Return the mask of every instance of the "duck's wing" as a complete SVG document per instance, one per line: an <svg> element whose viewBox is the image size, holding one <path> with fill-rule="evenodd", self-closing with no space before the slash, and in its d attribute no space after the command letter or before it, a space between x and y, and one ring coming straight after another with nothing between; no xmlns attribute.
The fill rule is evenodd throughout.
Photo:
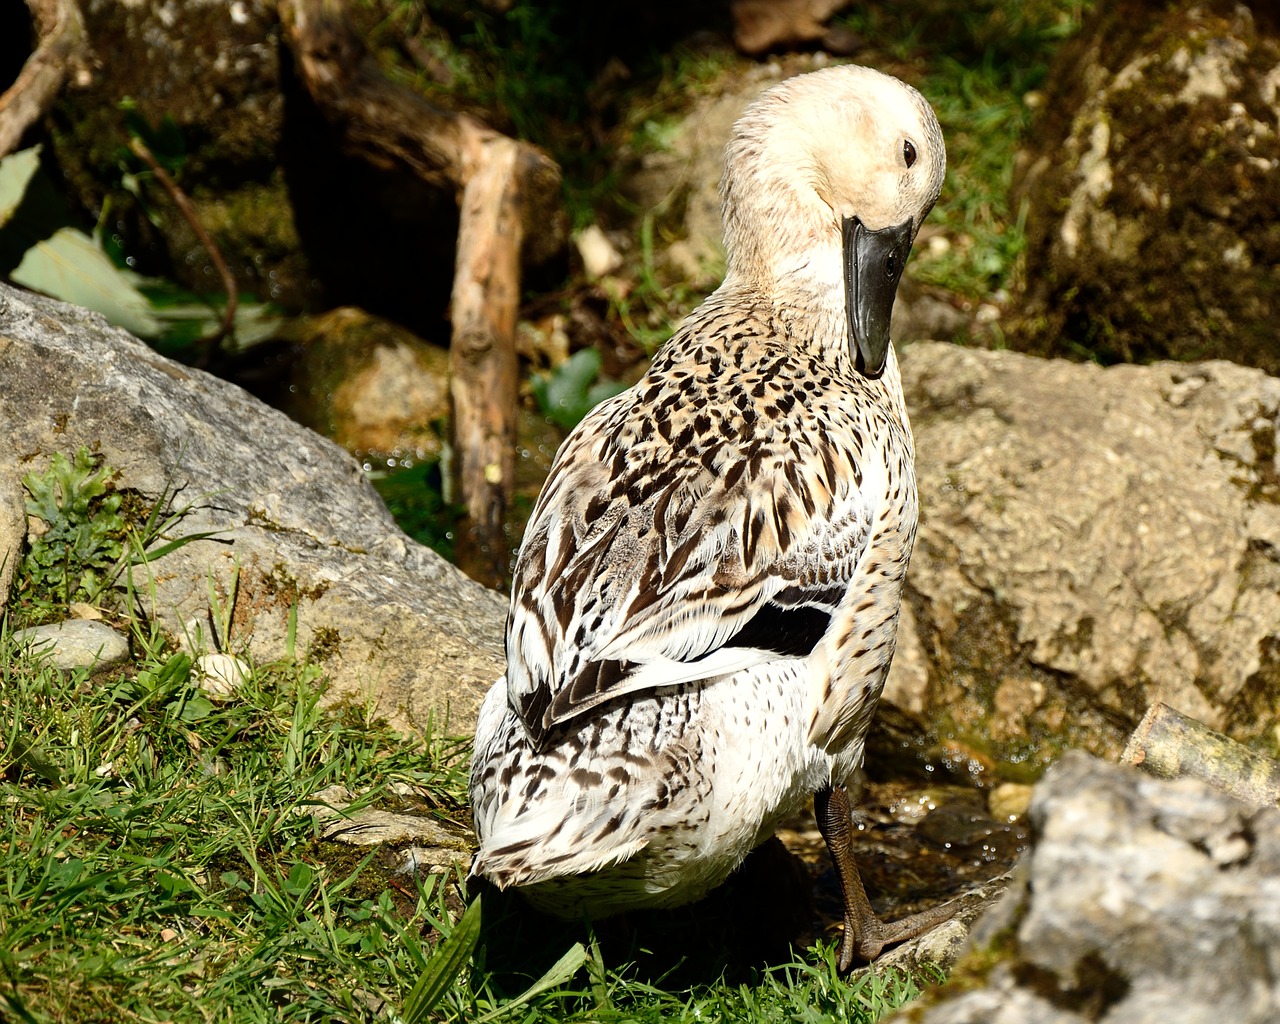
<svg viewBox="0 0 1280 1024"><path fill-rule="evenodd" d="M864 496L852 444L821 429L805 438L788 431L729 444L712 429L690 431L664 421L637 443L618 443L629 397L624 394L599 407L568 439L537 504L516 568L507 637L508 697L537 744L553 726L623 694L720 676L768 661L809 655L825 632L866 548L872 511Z"/></svg>

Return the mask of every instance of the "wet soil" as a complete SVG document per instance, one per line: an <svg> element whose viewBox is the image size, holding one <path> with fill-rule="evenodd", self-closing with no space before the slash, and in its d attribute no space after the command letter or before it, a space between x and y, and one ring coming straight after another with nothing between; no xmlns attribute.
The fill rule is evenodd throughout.
<svg viewBox="0 0 1280 1024"><path fill-rule="evenodd" d="M1008 871L1027 844L1028 832L1023 817L995 816L989 808L987 792L966 785L899 782L869 783L854 804L855 857L875 913L889 920L941 903ZM809 880L813 912L810 930L800 935L799 944L836 940L842 927L843 909L838 880L810 810L795 815L778 830L778 840L802 866Z"/></svg>

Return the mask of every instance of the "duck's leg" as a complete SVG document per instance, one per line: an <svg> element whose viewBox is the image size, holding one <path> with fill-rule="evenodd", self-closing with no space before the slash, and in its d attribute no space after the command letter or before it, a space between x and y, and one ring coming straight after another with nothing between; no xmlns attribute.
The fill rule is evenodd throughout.
<svg viewBox="0 0 1280 1024"><path fill-rule="evenodd" d="M831 785L815 793L814 804L818 827L826 843L840 882L845 912L844 932L839 952L839 967L842 972L848 971L856 955L867 961L875 960L885 946L913 938L950 919L959 909L958 905L947 904L924 911L893 922L882 922L872 910L853 856L850 806L846 791L839 785Z"/></svg>

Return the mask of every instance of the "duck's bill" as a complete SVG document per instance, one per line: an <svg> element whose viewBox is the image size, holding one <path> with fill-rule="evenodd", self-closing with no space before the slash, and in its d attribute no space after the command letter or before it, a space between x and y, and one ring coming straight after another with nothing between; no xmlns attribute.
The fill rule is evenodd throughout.
<svg viewBox="0 0 1280 1024"><path fill-rule="evenodd" d="M843 221L844 282L851 343L856 367L865 376L874 379L883 374L890 340L890 326L896 290L911 247L913 222L909 220L900 225L874 230L867 229L856 216Z"/></svg>

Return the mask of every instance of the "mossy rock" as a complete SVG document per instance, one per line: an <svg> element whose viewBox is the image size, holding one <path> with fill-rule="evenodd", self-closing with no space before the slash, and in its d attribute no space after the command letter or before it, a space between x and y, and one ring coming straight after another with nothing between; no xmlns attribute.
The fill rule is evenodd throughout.
<svg viewBox="0 0 1280 1024"><path fill-rule="evenodd" d="M1274 269L1280 261L1280 139L1275 128L1280 117L1280 38L1268 13L1226 0L1155 5L1141 0L1103 0L1075 40L1063 48L1048 77L1043 111L1014 186L1028 202L1026 268L1009 343L1038 354L1082 354L1105 362L1223 358L1280 373L1280 349L1275 345L1273 314L1280 286Z"/></svg>
<svg viewBox="0 0 1280 1024"><path fill-rule="evenodd" d="M295 340L303 351L294 369L287 410L298 421L337 442L353 454L373 461L438 460L447 434L450 411L447 350L425 342L400 326L348 306L303 321L297 328Z"/></svg>

